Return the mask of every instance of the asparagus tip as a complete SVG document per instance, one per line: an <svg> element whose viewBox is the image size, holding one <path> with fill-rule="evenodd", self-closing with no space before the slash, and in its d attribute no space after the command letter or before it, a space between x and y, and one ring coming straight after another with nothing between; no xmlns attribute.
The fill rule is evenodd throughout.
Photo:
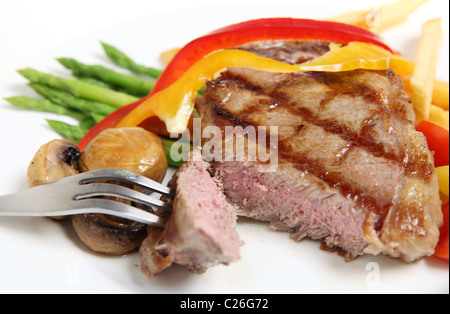
<svg viewBox="0 0 450 314"><path fill-rule="evenodd" d="M38 73L40 72L36 70L31 68L23 68L16 71L20 74L20 75L27 79L29 79Z"/></svg>
<svg viewBox="0 0 450 314"><path fill-rule="evenodd" d="M18 101L28 98L27 96L13 96L9 97L5 97L2 99L12 104L16 103Z"/></svg>
<svg viewBox="0 0 450 314"><path fill-rule="evenodd" d="M60 58L55 58L59 63L63 65L67 64L67 62L69 62L74 59L63 57L58 57Z"/></svg>
<svg viewBox="0 0 450 314"><path fill-rule="evenodd" d="M115 49L115 47L109 44L102 41L100 41L100 42L104 49L108 50L109 49Z"/></svg>
<svg viewBox="0 0 450 314"><path fill-rule="evenodd" d="M2 99L13 105L14 99L16 97L5 97L3 98Z"/></svg>
<svg viewBox="0 0 450 314"><path fill-rule="evenodd" d="M23 76L24 76L25 73L29 71L29 68L22 68L24 69L20 69L16 71Z"/></svg>

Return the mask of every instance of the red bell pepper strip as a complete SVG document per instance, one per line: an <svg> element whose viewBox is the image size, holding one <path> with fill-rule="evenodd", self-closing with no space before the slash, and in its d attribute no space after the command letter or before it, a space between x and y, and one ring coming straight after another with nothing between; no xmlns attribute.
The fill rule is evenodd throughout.
<svg viewBox="0 0 450 314"><path fill-rule="evenodd" d="M116 126L118 122L147 98L173 84L189 68L211 52L221 49L232 48L255 41L274 40L298 40L305 41L310 40L332 42L344 44L354 41L364 42L374 44L392 52L390 48L382 42L378 36L361 28L341 23L303 19L281 18L273 18L248 21L228 26L192 41L179 51L169 64L158 80L150 94L139 101L120 109L104 119L88 132L79 145L81 151L85 145L100 132L105 129Z"/></svg>
<svg viewBox="0 0 450 314"><path fill-rule="evenodd" d="M449 131L438 126L430 122L423 121L415 128L426 136L427 142L430 150L435 152L435 167L440 167L449 165ZM435 256L444 260L449 261L449 202L442 209L444 219L444 223L440 230L440 239L438 244L435 249Z"/></svg>
<svg viewBox="0 0 450 314"><path fill-rule="evenodd" d="M145 100L149 96L147 96L133 103L123 107L117 110L110 114L101 121L99 122L87 132L87 133L81 140L78 145L80 151L83 151L86 145L98 134L102 131L109 128L113 128L130 112Z"/></svg>
<svg viewBox="0 0 450 314"><path fill-rule="evenodd" d="M443 208L444 222L443 226L440 229L440 239L435 249L435 256L444 260L449 261L449 203L447 203Z"/></svg>
<svg viewBox="0 0 450 314"><path fill-rule="evenodd" d="M234 48L244 44L257 41L274 40L283 40L322 41L339 43L344 44L354 41L370 43L381 47L391 52L393 51L385 44L381 42L379 37L357 27L345 24L333 22L302 19L278 18L273 19L264 19L245 22L219 30L190 42L179 51L169 64L158 80L152 92L153 94L167 87L173 83L194 64L210 53L217 50L222 49Z"/></svg>
<svg viewBox="0 0 450 314"><path fill-rule="evenodd" d="M260 28L271 27L291 27L295 26L299 27L303 27L306 25L312 27L315 25L320 28L323 28L324 21L307 19L281 18L261 18L263 19L258 19L246 21L226 26L213 31L207 34L210 35L215 34L227 31L242 30L242 29L258 27ZM370 37L380 42L383 42L383 39L378 35L368 30L354 25L328 21L329 29L336 30L340 30L365 36Z"/></svg>
<svg viewBox="0 0 450 314"><path fill-rule="evenodd" d="M423 121L415 128L424 134L427 140L428 146L430 150L435 152L434 158L435 160L435 167L445 166L449 165L449 131L428 121Z"/></svg>

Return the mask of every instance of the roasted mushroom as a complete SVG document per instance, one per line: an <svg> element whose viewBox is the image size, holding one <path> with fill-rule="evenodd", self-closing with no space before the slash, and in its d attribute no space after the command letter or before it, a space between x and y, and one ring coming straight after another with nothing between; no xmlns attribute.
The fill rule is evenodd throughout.
<svg viewBox="0 0 450 314"><path fill-rule="evenodd" d="M30 188L61 179L68 176L74 175L79 173L79 159L81 154L76 145L67 140L61 139L57 139L42 145L33 158L28 168L27 179L28 187ZM57 216L49 218L60 220L64 219L66 216Z"/></svg>
<svg viewBox="0 0 450 314"><path fill-rule="evenodd" d="M79 159L81 155L76 145L67 140L61 139L57 139L41 146L33 158L28 168L27 179L29 188L48 183L54 181L79 173Z"/></svg>
<svg viewBox="0 0 450 314"><path fill-rule="evenodd" d="M84 214L82 215L76 215L72 217L72 224L80 239L87 247L96 252L111 255L123 255L138 248L147 235L146 228L144 224L112 216L100 214Z"/></svg>
<svg viewBox="0 0 450 314"><path fill-rule="evenodd" d="M142 175L159 182L163 181L168 166L167 159L162 141L159 136L138 127L132 128L114 128L108 129L102 132L97 136L85 147L80 160L80 164L82 172L105 168L114 168L126 170Z"/></svg>
<svg viewBox="0 0 450 314"><path fill-rule="evenodd" d="M103 131L86 146L80 159L80 165L82 172L105 168L114 168L126 170L142 175L159 182L163 181L167 168L167 159L161 139L156 135L141 128L116 128ZM138 248L147 235L146 225L124 219L101 214L89 214L72 216L72 224L83 243L95 252L113 255L123 255ZM130 201L120 200L124 202Z"/></svg>

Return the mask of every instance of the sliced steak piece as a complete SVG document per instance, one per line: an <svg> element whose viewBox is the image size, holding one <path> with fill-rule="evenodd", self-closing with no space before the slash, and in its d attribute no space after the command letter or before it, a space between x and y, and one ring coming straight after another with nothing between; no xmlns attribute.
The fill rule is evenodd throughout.
<svg viewBox="0 0 450 314"><path fill-rule="evenodd" d="M299 240L305 237L322 240L323 247L337 250L349 260L364 253L375 254L381 253L411 261L426 255L432 255L439 238L439 230L442 220L438 183L432 157L423 134L416 132L413 122L415 118L412 106L400 78L391 71L373 71L359 70L339 73L309 72L278 74L233 67L208 84L205 93L196 101L196 107L201 116L203 131L208 126L219 126L222 131L222 138L205 139L203 144L218 141L217 145L223 148L223 157L233 154L233 161L213 161L212 166L216 177L222 182L225 193L232 204L238 206L238 214L269 222L273 228L291 232L294 239ZM237 157L236 151L227 151L225 143L235 138L225 138L225 126L267 126L278 126L278 168L272 172L261 171L265 163L246 159L247 149ZM240 48L285 62L294 63L318 56L327 51L323 43L275 42L264 42ZM253 139L244 134L249 142Z"/></svg>
<svg viewBox="0 0 450 314"><path fill-rule="evenodd" d="M187 162L181 166L168 185L176 192L173 202L173 210L167 225L164 231L149 230L149 237L145 240L140 249L141 269L150 277L174 263L185 266L191 271L197 273L203 273L207 268L220 264L229 264L239 259L241 242L236 231L236 209L227 200L217 180L211 177L209 164L203 160L199 151L194 151Z"/></svg>

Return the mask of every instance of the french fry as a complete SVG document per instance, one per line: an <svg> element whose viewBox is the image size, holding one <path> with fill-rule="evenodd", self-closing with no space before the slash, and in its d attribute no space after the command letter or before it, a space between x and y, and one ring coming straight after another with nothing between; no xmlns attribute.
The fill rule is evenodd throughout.
<svg viewBox="0 0 450 314"><path fill-rule="evenodd" d="M402 0L393 3L384 5L379 7L379 25L374 25L379 31L400 23L404 21L413 13L424 4L430 0Z"/></svg>
<svg viewBox="0 0 450 314"><path fill-rule="evenodd" d="M356 25L370 30L374 32L379 32L387 28L400 23L407 19L410 15L423 5L430 0L401 0L393 3L387 4L371 9L354 11L330 18L329 20L339 22Z"/></svg>
<svg viewBox="0 0 450 314"><path fill-rule="evenodd" d="M445 110L449 111L449 82L439 81L441 80L435 80L434 83L433 93L432 100L432 104L437 106ZM412 93L411 88L410 79L411 81L411 75L406 75L402 77L405 87L405 89L410 97Z"/></svg>
<svg viewBox="0 0 450 314"><path fill-rule="evenodd" d="M366 17L370 14L371 10L359 10L357 11L353 11L336 16L328 18L327 20L337 22L349 24L357 26L364 28L368 28L367 24L366 23Z"/></svg>
<svg viewBox="0 0 450 314"><path fill-rule="evenodd" d="M402 76L402 79L404 83L405 87L405 89L408 95L411 97L412 92L411 91L411 85L410 81L411 79L411 75L406 75Z"/></svg>
<svg viewBox="0 0 450 314"><path fill-rule="evenodd" d="M428 121L440 126L444 129L449 130L449 111L447 111L437 106L431 104L430 109L430 116L428 120Z"/></svg>
<svg viewBox="0 0 450 314"><path fill-rule="evenodd" d="M410 81L411 89L411 99L417 116L419 121L424 120L428 120L430 117L430 110L432 101L435 78L441 43L443 38L443 32L441 24L441 19L435 19L424 22L422 34L420 39L418 51L416 56L414 70Z"/></svg>
<svg viewBox="0 0 450 314"><path fill-rule="evenodd" d="M170 63L170 62L173 58L178 52L181 49L179 48L173 48L175 49L168 50L164 52L161 53L160 56L161 59L166 65Z"/></svg>
<svg viewBox="0 0 450 314"><path fill-rule="evenodd" d="M434 84L433 94L433 98L432 103L437 106L440 107L445 110L449 110L449 82L437 81L435 81Z"/></svg>
<svg viewBox="0 0 450 314"><path fill-rule="evenodd" d="M446 204L449 200L449 166L445 166L441 167L435 168L438 176L439 184L440 196L442 203L442 204Z"/></svg>
<svg viewBox="0 0 450 314"><path fill-rule="evenodd" d="M436 168L436 170L438 175L439 181L440 192L448 197L449 195L449 166L444 166Z"/></svg>

